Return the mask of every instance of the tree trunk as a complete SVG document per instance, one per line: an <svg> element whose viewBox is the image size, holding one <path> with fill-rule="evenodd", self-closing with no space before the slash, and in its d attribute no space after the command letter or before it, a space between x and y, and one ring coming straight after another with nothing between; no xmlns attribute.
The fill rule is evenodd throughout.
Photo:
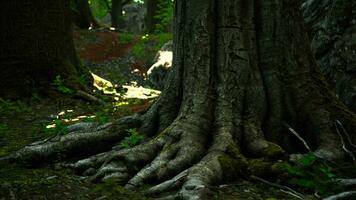
<svg viewBox="0 0 356 200"><path fill-rule="evenodd" d="M123 16L122 14L123 4L122 0L112 0L111 19L112 17L112 27L113 27L117 29L123 28Z"/></svg>
<svg viewBox="0 0 356 200"><path fill-rule="evenodd" d="M206 199L206 192L210 185L233 180L251 174L264 175L272 170L274 161L286 158L286 153L306 152L296 138L289 131L287 127L291 126L305 139L317 156L330 160L342 159L344 155L340 139L337 134L335 125L336 119L347 129L352 140L355 144L356 116L345 108L328 89L312 54L299 9L299 0L268 0L264 1L238 0L213 1L208 0L176 0L175 5L174 59L172 71L168 78L168 83L159 99L145 114L132 116L129 121L134 121L140 132L153 137L142 144L128 149L114 150L96 155L69 165L85 175L91 175L91 180L95 181L113 178L125 184L127 188L139 187L148 182L157 181L162 183L147 190L146 194L154 194L164 192L173 188L181 188L173 198L188 199ZM56 151L49 150L71 141L71 150L76 149L84 151L85 141L89 141L98 136L112 138L111 134L103 134L103 129L94 132L89 128L84 128L60 139L42 144L28 146L6 159L25 160L35 155L44 159L53 157ZM71 138L73 134L87 135L88 139L75 144ZM65 149L60 151L61 155L71 153ZM123 124L122 120L113 124ZM123 132L122 128L114 132Z"/></svg>
<svg viewBox="0 0 356 200"><path fill-rule="evenodd" d="M157 0L146 0L146 6L147 10L146 17L146 28L147 32L151 33L154 32L156 23L155 14L156 16L157 6Z"/></svg>
<svg viewBox="0 0 356 200"><path fill-rule="evenodd" d="M88 0L77 0L75 1L76 5L76 11L74 11L75 20L75 24L80 28L84 29L88 29L90 27L96 28L100 27L100 26L95 18L92 13Z"/></svg>
<svg viewBox="0 0 356 200"><path fill-rule="evenodd" d="M334 90L341 101L345 103L352 111L356 112L356 37L356 1L342 0L304 0L302 8L303 14L308 28L312 49L319 64L329 84Z"/></svg>
<svg viewBox="0 0 356 200"><path fill-rule="evenodd" d="M56 1L52 2L42 1L2 1L0 4L0 11L1 23L0 42L1 46L0 51L0 77L1 81L0 86L0 96L14 97L31 95L33 88L38 88L42 91L47 91L57 75L74 83L74 79L80 75L85 74L90 76L88 72L80 63L76 55L73 40L71 18L68 1Z"/></svg>

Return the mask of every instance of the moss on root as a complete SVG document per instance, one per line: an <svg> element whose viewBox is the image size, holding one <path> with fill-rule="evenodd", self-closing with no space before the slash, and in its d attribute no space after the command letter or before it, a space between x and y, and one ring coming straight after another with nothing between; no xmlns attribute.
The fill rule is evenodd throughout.
<svg viewBox="0 0 356 200"><path fill-rule="evenodd" d="M287 158L287 154L280 146L276 144L271 142L266 142L268 143L268 147L267 147L261 152L262 156L261 157L269 158L270 159L285 159Z"/></svg>
<svg viewBox="0 0 356 200"><path fill-rule="evenodd" d="M223 172L224 172L224 180L226 180L230 181L240 177L245 174L247 167L248 163L245 157L240 153L239 149L235 146L232 145L228 147L225 155L219 157L219 161Z"/></svg>

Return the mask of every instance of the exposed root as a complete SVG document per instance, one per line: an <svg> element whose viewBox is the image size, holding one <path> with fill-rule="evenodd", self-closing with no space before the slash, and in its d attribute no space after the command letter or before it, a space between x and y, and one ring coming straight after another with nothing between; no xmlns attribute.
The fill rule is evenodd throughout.
<svg viewBox="0 0 356 200"><path fill-rule="evenodd" d="M24 162L35 165L42 164L46 161L48 161L69 156L74 156L78 157L85 156L98 152L102 152L110 149L112 145L124 138L126 134L126 129L140 126L141 122L138 116L129 116L121 119L115 122L100 126L95 126L95 124L87 123L82 123L75 125L69 127L69 130L74 131L62 136L57 136L41 141L36 142L26 146L18 151L2 159L11 162Z"/></svg>
<svg viewBox="0 0 356 200"><path fill-rule="evenodd" d="M344 192L334 195L328 197L323 199L324 200L338 200L347 199L351 199L355 198L356 194L356 191L346 191L348 192Z"/></svg>

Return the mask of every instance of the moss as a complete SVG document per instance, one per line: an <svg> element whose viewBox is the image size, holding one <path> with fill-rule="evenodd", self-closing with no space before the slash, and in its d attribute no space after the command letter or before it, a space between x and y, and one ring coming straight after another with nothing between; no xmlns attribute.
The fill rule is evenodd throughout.
<svg viewBox="0 0 356 200"><path fill-rule="evenodd" d="M278 145L274 143L268 142L268 147L264 149L262 153L264 158L265 157L271 159L286 159L287 157L287 153Z"/></svg>
<svg viewBox="0 0 356 200"><path fill-rule="evenodd" d="M98 193L102 195L106 196L107 199L111 199L126 200L142 200L149 199L145 197L134 191L132 191L128 190L121 186L119 186L117 182L116 183L113 179L109 180L111 179L99 184L97 184L92 192L94 193Z"/></svg>
<svg viewBox="0 0 356 200"><path fill-rule="evenodd" d="M271 171L272 161L267 160L263 158L258 158L260 159L253 159L249 160L248 169L249 173L258 176L263 177L269 174L270 174Z"/></svg>
<svg viewBox="0 0 356 200"><path fill-rule="evenodd" d="M232 146L228 146L227 150L225 155L219 157L219 162L223 171L224 175L224 179L230 181L240 177L245 174L247 167L248 162L247 161L244 156L243 157L239 150L236 146L230 145Z"/></svg>

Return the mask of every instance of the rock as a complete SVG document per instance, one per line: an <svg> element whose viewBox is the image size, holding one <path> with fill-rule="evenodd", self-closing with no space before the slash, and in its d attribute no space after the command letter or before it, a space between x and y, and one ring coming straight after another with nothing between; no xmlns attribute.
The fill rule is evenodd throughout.
<svg viewBox="0 0 356 200"><path fill-rule="evenodd" d="M144 33L145 29L145 21L146 9L144 5L145 4L133 3L129 3L131 4L126 4L123 8L124 14L123 18L124 22L124 26L123 31L135 34L140 34Z"/></svg>
<svg viewBox="0 0 356 200"><path fill-rule="evenodd" d="M155 58L155 63L151 66L147 72L148 79L149 85L155 89L162 90L163 90L167 77L167 75L169 72L172 65L173 54L172 49L173 51L173 43L174 42L170 41L166 43L162 46L162 47L157 54Z"/></svg>

